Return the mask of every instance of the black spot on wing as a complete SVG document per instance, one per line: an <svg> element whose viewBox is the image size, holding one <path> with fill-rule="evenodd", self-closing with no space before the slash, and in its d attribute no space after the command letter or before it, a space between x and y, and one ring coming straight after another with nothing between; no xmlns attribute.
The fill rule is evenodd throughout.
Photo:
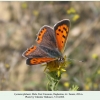
<svg viewBox="0 0 100 100"><path fill-rule="evenodd" d="M64 27L63 28L66 32L66 28Z"/></svg>
<svg viewBox="0 0 100 100"><path fill-rule="evenodd" d="M41 39L39 38L36 40L39 41Z"/></svg>
<svg viewBox="0 0 100 100"><path fill-rule="evenodd" d="M66 38L66 36L64 35L61 37Z"/></svg>
<svg viewBox="0 0 100 100"><path fill-rule="evenodd" d="M63 31L60 32L63 33Z"/></svg>
<svg viewBox="0 0 100 100"><path fill-rule="evenodd" d="M56 34L59 35L59 33Z"/></svg>
<svg viewBox="0 0 100 100"><path fill-rule="evenodd" d="M61 29L57 30L60 31L61 31Z"/></svg>

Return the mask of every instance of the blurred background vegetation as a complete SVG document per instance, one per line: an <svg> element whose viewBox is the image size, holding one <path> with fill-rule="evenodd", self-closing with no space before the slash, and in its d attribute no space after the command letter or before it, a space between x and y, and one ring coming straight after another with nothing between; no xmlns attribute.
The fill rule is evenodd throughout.
<svg viewBox="0 0 100 100"><path fill-rule="evenodd" d="M43 71L45 67L41 67L41 65L30 66L26 65L25 58L22 57L22 54L26 49L35 44L36 35L41 27L44 25L48 25L53 27L54 24L63 19L70 19L71 23L71 26L69 36L64 55L67 55L68 58L85 61L82 63L72 60L71 63L67 66L66 71L62 76L58 89L64 91L69 90L72 85L78 85L79 89L77 89L82 91L86 90L89 91L100 90L100 2L70 2L52 2L54 1L46 2L34 2L30 1L32 2L0 2L0 90L35 90L39 91L46 90L47 79Z"/></svg>

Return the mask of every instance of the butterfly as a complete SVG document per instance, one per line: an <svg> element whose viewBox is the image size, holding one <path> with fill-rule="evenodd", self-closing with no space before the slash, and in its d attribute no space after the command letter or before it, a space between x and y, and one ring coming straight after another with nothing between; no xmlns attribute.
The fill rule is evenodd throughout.
<svg viewBox="0 0 100 100"><path fill-rule="evenodd" d="M22 56L27 58L26 60L26 64L30 65L34 65L38 64L51 62L56 60L61 61L63 60L63 50L64 52L66 42L68 38L68 36L70 25L70 20L68 19L64 19L55 24L53 28L47 25L44 25L39 31L37 35L37 40L36 38L37 46L33 46L27 49L22 55Z"/></svg>

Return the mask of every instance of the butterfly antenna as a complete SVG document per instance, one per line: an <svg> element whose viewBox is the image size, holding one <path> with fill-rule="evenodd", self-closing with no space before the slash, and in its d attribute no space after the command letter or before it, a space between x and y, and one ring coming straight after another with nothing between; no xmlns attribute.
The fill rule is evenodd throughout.
<svg viewBox="0 0 100 100"><path fill-rule="evenodd" d="M67 59L80 62L85 62L83 61L74 59L68 58Z"/></svg>

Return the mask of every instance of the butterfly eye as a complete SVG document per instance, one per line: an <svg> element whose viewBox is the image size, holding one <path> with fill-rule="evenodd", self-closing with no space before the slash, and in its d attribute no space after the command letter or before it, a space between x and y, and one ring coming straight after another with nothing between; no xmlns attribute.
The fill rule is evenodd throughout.
<svg viewBox="0 0 100 100"><path fill-rule="evenodd" d="M57 59L59 60L57 61L63 62L64 60L65 59L61 57Z"/></svg>

